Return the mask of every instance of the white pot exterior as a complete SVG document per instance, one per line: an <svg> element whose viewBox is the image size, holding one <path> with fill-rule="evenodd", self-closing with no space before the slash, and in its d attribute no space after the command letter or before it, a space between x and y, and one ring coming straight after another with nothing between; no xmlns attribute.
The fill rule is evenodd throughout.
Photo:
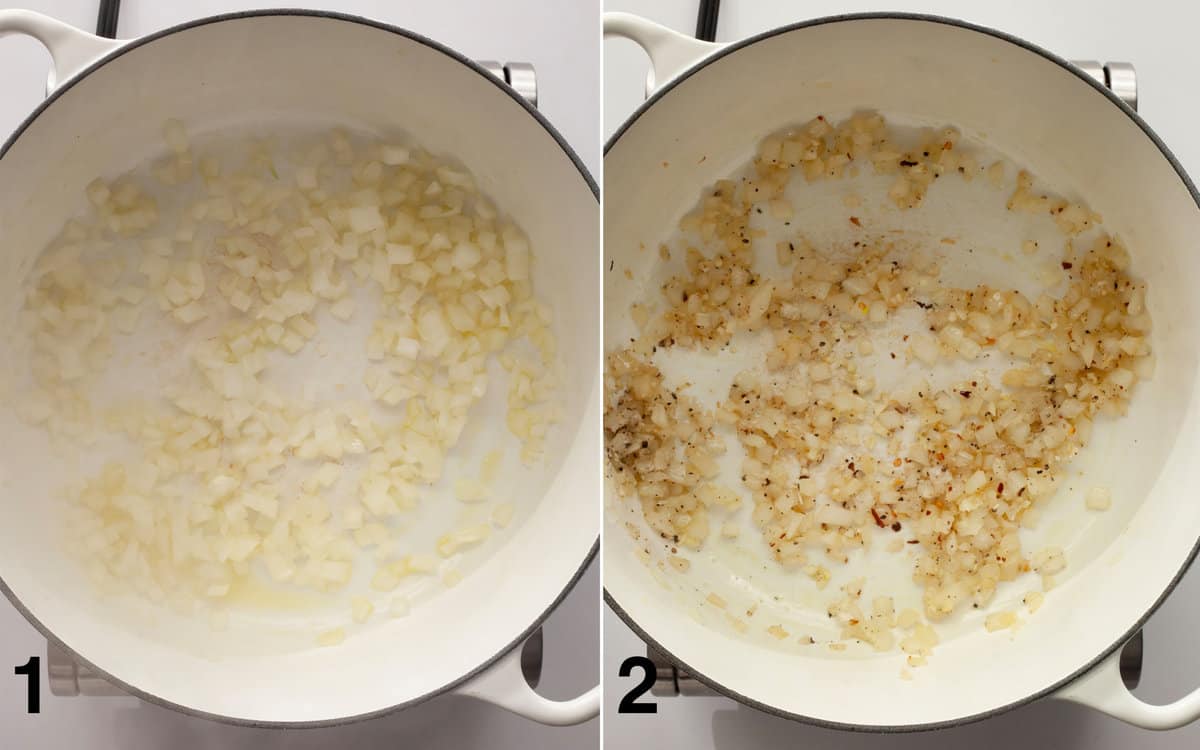
<svg viewBox="0 0 1200 750"><path fill-rule="evenodd" d="M599 208L595 187L565 143L512 92L458 55L419 37L361 19L305 12L266 12L206 19L127 44L81 77L67 81L15 136L0 159L0 220L5 244L0 256L0 321L10 321L20 305L19 285L39 250L84 203L84 186L98 175L120 174L160 149L162 124L176 117L200 134L231 126L345 125L361 132L406 134L433 153L452 155L472 170L481 188L530 235L535 254L534 282L538 295L551 306L566 377L561 393L565 414L550 442L544 473L512 489L528 514L486 563L402 619L381 619L333 648L315 648L312 625L297 617L282 625L300 646L280 647L279 622L247 625L221 633L167 616L137 632L93 596L75 567L62 562L55 519L45 497L57 480L36 443L7 414L0 425L0 575L11 599L45 632L142 696L192 712L245 723L334 723L419 701L473 677L529 634L572 585L594 552L599 529L594 488L600 485L599 352ZM467 691L548 723L581 721L596 713L596 694L571 704L551 704L504 675L516 674L517 664L509 657ZM0 12L0 32L17 29L43 38L58 62L60 76L112 46L33 14Z"/></svg>
<svg viewBox="0 0 1200 750"><path fill-rule="evenodd" d="M1200 448L1197 390L1200 301L1194 290L1200 275L1200 211L1191 184L1137 117L1064 62L1004 36L935 18L888 16L827 19L778 30L719 52L668 85L611 140L605 159L605 350L623 345L632 334L629 304L650 296L662 277L658 253L637 250L656 247L673 233L676 221L695 204L700 190L747 161L761 137L820 114L835 120L866 107L903 122L956 126L1033 170L1042 182L1069 197L1081 197L1103 215L1105 227L1123 238L1134 254L1134 271L1148 281L1158 373L1139 388L1130 412L1080 466L1102 466L1115 495L1128 501L1099 520L1083 518L1080 505L1060 510L1090 524L1066 547L1070 565L1041 608L1015 636L985 633L977 612L971 626L955 628L911 682L898 680L903 654L838 659L825 650L786 654L765 641L742 639L698 623L678 584L639 563L624 524L623 502L606 489L604 577L606 592L627 621L704 681L754 706L792 717L849 728L917 728L967 721L1052 692L1082 674L1136 630L1189 564L1200 536L1200 504L1195 503L1195 458ZM1111 660L1060 697L1082 701L1144 726L1175 726L1200 715L1200 692L1162 712L1128 696ZM622 13L606 18L606 30L638 40L661 66L656 79L664 82L713 48L683 39ZM822 233L822 219L800 209L794 224ZM732 586L731 582L700 578L705 584Z"/></svg>

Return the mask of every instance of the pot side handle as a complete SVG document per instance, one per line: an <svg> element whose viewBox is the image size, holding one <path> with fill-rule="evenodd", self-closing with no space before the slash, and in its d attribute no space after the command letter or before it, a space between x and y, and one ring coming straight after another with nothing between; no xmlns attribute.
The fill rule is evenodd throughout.
<svg viewBox="0 0 1200 750"><path fill-rule="evenodd" d="M1090 671L1052 695L1054 699L1071 701L1094 709L1141 728L1157 730L1174 729L1188 724L1200 718L1200 690L1195 691L1172 703L1157 705L1147 703L1134 696L1125 685L1120 672L1120 660L1123 649L1118 649Z"/></svg>
<svg viewBox="0 0 1200 750"><path fill-rule="evenodd" d="M36 12L20 9L0 9L0 37L13 33L25 34L39 40L50 53L53 63L47 82L47 94L61 83L73 77L93 62L126 43L126 41L103 38L90 34L58 20Z"/></svg>
<svg viewBox="0 0 1200 750"><path fill-rule="evenodd" d="M622 12L603 13L603 28L605 37L615 36L632 40L646 52L650 59L651 66L647 76L646 93L647 97L663 84L672 79L725 45L717 43L704 42L633 14Z"/></svg>
<svg viewBox="0 0 1200 750"><path fill-rule="evenodd" d="M540 695L531 687L524 674L521 663L522 646L517 646L492 666L457 689L456 693L484 701L534 721L553 726L567 726L581 723L598 716L600 709L600 685L595 686L575 698L564 701L551 700Z"/></svg>

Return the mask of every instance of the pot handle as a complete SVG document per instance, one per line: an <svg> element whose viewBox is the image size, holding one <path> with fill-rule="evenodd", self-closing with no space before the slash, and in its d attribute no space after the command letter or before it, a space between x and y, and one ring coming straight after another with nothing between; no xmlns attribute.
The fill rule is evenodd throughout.
<svg viewBox="0 0 1200 750"><path fill-rule="evenodd" d="M20 9L0 9L0 37L13 33L21 33L33 37L42 43L50 53L53 63L47 82L47 93L77 74L93 62L126 43L126 41L103 38L83 31L61 21L36 12Z"/></svg>
<svg viewBox="0 0 1200 750"><path fill-rule="evenodd" d="M627 38L638 44L649 55L651 66L647 76L646 93L647 97L663 84L677 76L717 50L723 48L723 44L701 41L636 15L623 12L609 12L603 14L603 28L605 37L613 36Z"/></svg>
<svg viewBox="0 0 1200 750"><path fill-rule="evenodd" d="M1123 648L1116 650L1091 670L1054 694L1054 699L1071 701L1089 707L1136 726L1148 729L1160 730L1173 729L1186 725L1200 718L1200 688L1175 702L1159 705L1145 703L1130 692L1122 678L1120 665Z"/></svg>
<svg viewBox="0 0 1200 750"><path fill-rule="evenodd" d="M562 701L551 700L540 695L531 686L522 666L523 644L513 649L492 666L457 689L457 693L487 702L526 718L552 726L567 726L581 723L598 716L600 709L601 689L599 685L570 700Z"/></svg>

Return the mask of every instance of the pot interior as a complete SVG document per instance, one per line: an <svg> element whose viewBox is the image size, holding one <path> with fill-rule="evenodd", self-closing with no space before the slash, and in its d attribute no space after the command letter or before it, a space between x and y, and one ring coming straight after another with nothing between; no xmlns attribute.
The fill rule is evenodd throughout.
<svg viewBox="0 0 1200 750"><path fill-rule="evenodd" d="M184 122L196 141L234 131L282 137L339 126L364 135L402 138L461 163L473 173L482 191L528 233L534 251L534 293L551 307L564 375L559 393L564 418L553 428L544 461L522 469L517 442L504 426L506 383L495 383L472 419L480 428L465 438L461 465L449 462L447 476L423 498L420 523L450 525L461 510L451 491L455 471L474 472L478 456L499 447L506 460L496 492L517 505L517 521L495 540L487 557L457 585L423 601L402 619L375 618L336 647L316 648L316 633L348 622L348 595L313 597L236 610L224 631L158 607L98 597L77 565L64 555L56 490L75 473L67 457L53 455L44 436L20 423L6 407L0 419L0 574L12 597L35 621L91 663L145 694L196 711L252 722L327 722L374 712L421 698L457 681L507 649L549 610L587 560L598 533L592 497L578 489L599 482L598 327L598 203L586 176L551 132L492 79L429 43L367 22L317 14L253 14L205 21L130 46L64 90L23 129L0 160L0 220L5 241L0 260L0 328L11 330L22 301L21 285L39 252L69 218L84 210L84 186L98 176L112 178L165 151L161 128L170 117ZM145 390L163 387L162 373L135 370L128 373ZM9 335L1 359L17 370L19 342ZM322 382L328 373L310 370L296 373L297 380ZM400 538L415 550L433 538Z"/></svg>
<svg viewBox="0 0 1200 750"><path fill-rule="evenodd" d="M1132 254L1134 275L1147 281L1157 367L1153 380L1138 384L1128 415L1118 420L1098 420L1091 443L1070 466L1061 490L1044 506L1042 520L1021 538L1026 555L1050 544L1064 547L1068 564L1037 614L1027 615L1020 597L1041 584L1033 574L1001 587L990 609L962 613L937 626L941 641L927 664L902 681L903 653L804 645L794 636L812 634L825 641L838 638L825 610L842 582L867 575L866 603L875 595L896 595L897 608L922 605L909 559L881 552L891 530L881 530L873 552L839 571L823 592L805 574L768 562L765 543L742 509L743 530L736 544L709 539L686 573L640 561L626 523L642 524L640 511L606 488L604 585L631 622L698 675L756 704L799 717L856 726L911 726L953 721L1009 706L1066 680L1116 644L1150 611L1190 558L1200 530L1200 510L1188 500L1187 468L1196 448L1196 323L1200 305L1192 291L1200 266L1194 243L1200 217L1190 186L1137 121L1069 68L1013 40L933 18L838 18L779 32L731 51L683 78L631 121L610 146L605 162L605 351L622 347L637 335L629 305L659 300L658 286L682 269L681 252L664 261L656 251L707 187L748 163L762 137L822 115L833 123L858 111L874 109L899 126L955 126L971 141L1032 172L1042 186L1100 212L1105 229L1122 239ZM900 213L875 204L848 211L842 200L851 183L831 180L803 186L792 200L801 231L818 246L848 237L846 215L855 212L868 227L900 230L924 243L971 282L1023 288L1035 270L1020 255L1021 240L1055 237L1051 220L1015 221L983 186L940 180L920 208ZM671 353L656 360L670 379L688 380L703 403L723 398L744 359ZM728 601L731 612L759 607L744 634L704 600L710 591ZM1016 608L1025 622L1019 630L987 633L982 622L987 613ZM1086 511L1082 497L1092 485L1110 487L1115 503L1105 514ZM740 451L733 451L721 482L736 489ZM883 204L889 180L853 182L877 192ZM791 637L780 641L765 629L780 623Z"/></svg>

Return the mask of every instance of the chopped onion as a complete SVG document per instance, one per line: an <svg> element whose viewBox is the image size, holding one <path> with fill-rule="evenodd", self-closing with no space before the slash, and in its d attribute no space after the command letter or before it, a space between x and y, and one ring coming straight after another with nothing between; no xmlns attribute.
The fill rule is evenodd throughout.
<svg viewBox="0 0 1200 750"><path fill-rule="evenodd" d="M158 601L220 603L257 564L271 581L332 592L349 586L361 558L376 560L369 588L392 592L405 576L441 574L444 585L454 585L461 573L427 552L396 558L397 517L417 509L424 486L447 485L464 503L486 500L499 457L481 466L481 480L444 481L445 464L487 388L489 356L509 357L509 418L528 462L540 456L557 411L552 405L556 346L547 309L531 296L529 242L517 227L503 222L467 173L411 146L359 145L338 131L323 144L275 158L269 145L253 144L242 166L227 169L215 154L198 154L179 121L166 122L163 132L170 154L142 172L87 184L88 215L67 225L31 272L26 304L33 389L16 404L21 419L84 447L98 440L101 426L128 439L140 455L124 463L114 462L69 490L74 545L96 579ZM305 385L288 390L272 376L286 355L329 354L327 319L353 321L360 305L371 314L361 376L372 401L356 402L336 383L337 398L327 398L320 371ZM166 399L137 392L134 406L91 403L89 396L114 358L118 336L156 334L165 323L164 354L180 353L191 371L170 372ZM482 544L513 519L513 506L502 503L482 522L417 543L447 556ZM370 599L354 596L351 619L364 623L374 610ZM340 644L346 632L341 627L318 635L320 645ZM166 186L162 214L149 182ZM535 356L516 358L512 351L522 339ZM398 597L389 607L395 615L408 604Z"/></svg>

